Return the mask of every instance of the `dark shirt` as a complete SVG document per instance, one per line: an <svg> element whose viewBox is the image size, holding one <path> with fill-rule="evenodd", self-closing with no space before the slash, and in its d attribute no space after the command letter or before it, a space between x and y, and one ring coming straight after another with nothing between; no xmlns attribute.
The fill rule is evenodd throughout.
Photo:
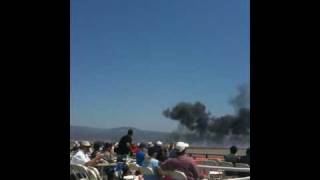
<svg viewBox="0 0 320 180"><path fill-rule="evenodd" d="M194 161L192 158L185 156L187 155L181 155L183 156L179 156L176 158L169 159L164 162L161 166L161 169L166 170L178 170L182 172L184 172L188 179L189 180L199 179L199 174L196 163Z"/></svg>
<svg viewBox="0 0 320 180"><path fill-rule="evenodd" d="M169 154L169 158L173 158L177 157L176 151L178 151L176 149L172 149Z"/></svg>
<svg viewBox="0 0 320 180"><path fill-rule="evenodd" d="M99 153L99 151L94 151L91 155L91 159L95 158L97 153Z"/></svg>
<svg viewBox="0 0 320 180"><path fill-rule="evenodd" d="M227 162L232 162L235 166L235 163L238 163L239 162L239 158L234 154L229 154L224 156L224 160Z"/></svg>
<svg viewBox="0 0 320 180"><path fill-rule="evenodd" d="M130 143L130 145L132 144L132 140L131 136L127 135L124 136L120 139L118 151L118 154L122 155L126 155L129 154L130 150L130 149L127 145L127 143Z"/></svg>
<svg viewBox="0 0 320 180"><path fill-rule="evenodd" d="M250 165L250 156L242 156L240 159L240 163L244 163Z"/></svg>
<svg viewBox="0 0 320 180"><path fill-rule="evenodd" d="M160 146L157 146L157 145L153 147L157 153L156 159L160 161L161 162L165 161L167 158L165 150Z"/></svg>

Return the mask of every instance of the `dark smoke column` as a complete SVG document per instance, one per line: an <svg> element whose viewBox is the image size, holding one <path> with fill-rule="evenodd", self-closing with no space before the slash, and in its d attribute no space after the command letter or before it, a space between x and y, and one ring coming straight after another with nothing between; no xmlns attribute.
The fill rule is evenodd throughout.
<svg viewBox="0 0 320 180"><path fill-rule="evenodd" d="M210 113L205 111L206 109L205 105L200 102L193 103L195 104L185 102L181 102L171 109L166 109L163 113L164 116L173 120L176 120L189 129L189 130L197 132L202 139L205 135L207 131L208 124Z"/></svg>
<svg viewBox="0 0 320 180"><path fill-rule="evenodd" d="M237 113L239 112L241 108L250 109L250 86L247 84L243 84L239 86L238 87L238 93L231 101L230 99L230 104L235 108L235 112Z"/></svg>

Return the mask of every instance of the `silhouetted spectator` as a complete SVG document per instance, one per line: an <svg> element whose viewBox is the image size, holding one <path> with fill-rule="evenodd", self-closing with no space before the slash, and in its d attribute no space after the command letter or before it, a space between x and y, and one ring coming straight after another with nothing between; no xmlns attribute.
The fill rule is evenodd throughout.
<svg viewBox="0 0 320 180"><path fill-rule="evenodd" d="M232 162L235 167L235 163L239 162L239 159L236 154L238 150L236 146L232 146L230 149L230 154L224 156L224 160L227 162Z"/></svg>
<svg viewBox="0 0 320 180"><path fill-rule="evenodd" d="M133 130L131 129L129 129L127 135L123 136L120 140L119 144L118 145L118 152L117 150L118 157L118 161L122 161L122 159L126 157L126 156L130 154L132 143Z"/></svg>
<svg viewBox="0 0 320 180"><path fill-rule="evenodd" d="M246 151L246 156L241 157L240 160L241 163L245 163L249 165L250 165L250 149L249 147Z"/></svg>

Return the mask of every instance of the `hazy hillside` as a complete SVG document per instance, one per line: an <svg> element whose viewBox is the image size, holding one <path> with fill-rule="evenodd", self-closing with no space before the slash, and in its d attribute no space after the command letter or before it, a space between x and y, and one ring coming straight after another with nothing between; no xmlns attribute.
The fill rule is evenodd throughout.
<svg viewBox="0 0 320 180"><path fill-rule="evenodd" d="M123 127L107 129L93 128L89 127L75 126L71 126L70 129L70 139L73 140L84 140L82 139L90 140L96 140L111 141L116 142L114 141L119 141L121 137L127 133L127 130L131 127ZM135 142L144 141L153 141L158 140L165 141L169 133L158 132L154 131L147 131L134 128L130 128L134 130L134 140Z"/></svg>

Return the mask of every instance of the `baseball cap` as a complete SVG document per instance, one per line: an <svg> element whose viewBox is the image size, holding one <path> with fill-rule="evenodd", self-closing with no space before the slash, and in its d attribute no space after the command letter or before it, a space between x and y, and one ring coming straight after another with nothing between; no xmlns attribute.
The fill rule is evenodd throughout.
<svg viewBox="0 0 320 180"><path fill-rule="evenodd" d="M175 148L176 150L177 148L178 152L182 152L184 150L188 147L189 147L189 144L182 142L177 142Z"/></svg>
<svg viewBox="0 0 320 180"><path fill-rule="evenodd" d="M161 141L157 141L156 144L156 145L161 146L162 146L162 142Z"/></svg>
<svg viewBox="0 0 320 180"><path fill-rule="evenodd" d="M146 146L146 144L142 143L140 143L138 147L141 148L145 148Z"/></svg>
<svg viewBox="0 0 320 180"><path fill-rule="evenodd" d="M152 142L148 142L147 145L148 147L152 147L153 145L153 143Z"/></svg>

